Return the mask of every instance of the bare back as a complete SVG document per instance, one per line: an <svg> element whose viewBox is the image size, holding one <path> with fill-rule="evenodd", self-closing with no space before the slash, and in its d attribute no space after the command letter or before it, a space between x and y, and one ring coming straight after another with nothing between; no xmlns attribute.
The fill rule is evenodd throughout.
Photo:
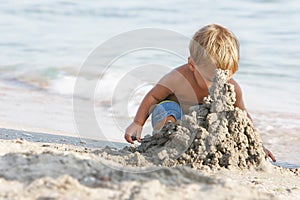
<svg viewBox="0 0 300 200"><path fill-rule="evenodd" d="M197 104L202 103L203 98L208 95L208 89L203 79L201 78L197 80L194 74L189 68L188 64L179 67L175 69L165 76L158 84L168 88L171 92L170 95L167 96L166 100L172 100L178 102L181 106L184 112L188 112L188 108L193 105Z"/></svg>

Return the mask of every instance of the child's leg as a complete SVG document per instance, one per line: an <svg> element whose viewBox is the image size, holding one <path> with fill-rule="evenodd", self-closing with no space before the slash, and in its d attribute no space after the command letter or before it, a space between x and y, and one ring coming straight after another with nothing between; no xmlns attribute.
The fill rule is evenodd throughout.
<svg viewBox="0 0 300 200"><path fill-rule="evenodd" d="M155 125L156 126L152 128L155 130L160 130L166 123L170 121L174 123L177 121L174 117L175 116L167 116L167 117L160 121Z"/></svg>
<svg viewBox="0 0 300 200"><path fill-rule="evenodd" d="M153 129L156 130L160 130L164 124L165 124L169 121L174 122L181 119L183 115L182 109L180 108L179 104L173 101L164 101L156 105L156 106L153 111L152 114L151 120Z"/></svg>

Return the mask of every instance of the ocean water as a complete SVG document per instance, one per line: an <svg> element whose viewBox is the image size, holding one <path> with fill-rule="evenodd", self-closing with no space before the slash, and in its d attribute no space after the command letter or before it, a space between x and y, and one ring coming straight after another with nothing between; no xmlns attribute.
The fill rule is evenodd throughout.
<svg viewBox="0 0 300 200"><path fill-rule="evenodd" d="M133 0L129 1L57 1L52 0L38 1L25 1L11 0L0 6L0 89L0 106L1 110L0 123L2 127L68 134L89 136L77 128L78 122L74 120L73 97L85 101L94 101L95 118L104 134L91 137L104 137L108 140L122 141L125 127L132 119L141 100L157 79L166 71L185 63L188 56L188 43L180 55L175 55L165 50L157 49L135 49L112 60L109 66L95 66L87 73L85 79L99 81L93 99L81 94L73 96L75 82L80 69L95 49L111 39L127 32L147 27L151 36L151 29L169 30L189 38L201 27L210 23L218 23L232 30L239 40L241 47L241 58L238 71L234 77L241 85L246 106L260 131L266 146L271 149L282 163L293 163L300 164L299 154L300 134L300 95L299 91L300 85L300 26L297 25L300 18L300 4L295 0L255 0L239 1L235 0L223 1L176 1L172 0L160 1ZM128 88L129 97L124 104L124 97L116 94L117 87L126 83L125 77L133 75L142 79L144 70L134 71L138 69L146 69L150 64L157 67L152 69L166 69L161 71L153 70L153 74L149 72L139 84ZM172 38L156 37L158 43L166 42L177 44ZM148 121L144 129L144 134L152 132ZM109 54L105 51L98 54L104 58ZM136 37L124 38L135 43ZM116 105L117 110L112 108L112 104ZM153 75L150 81L146 79ZM110 51L117 49L112 47Z"/></svg>

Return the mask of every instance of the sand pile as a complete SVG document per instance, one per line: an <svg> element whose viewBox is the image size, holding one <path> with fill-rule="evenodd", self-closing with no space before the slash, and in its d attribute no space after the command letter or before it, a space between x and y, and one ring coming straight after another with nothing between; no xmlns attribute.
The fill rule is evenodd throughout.
<svg viewBox="0 0 300 200"><path fill-rule="evenodd" d="M217 169L221 167L243 169L257 167L264 161L264 153L260 136L254 127L246 112L234 107L235 97L234 86L227 83L228 77L228 72L218 69L215 73L213 84L209 91L209 96L204 99L203 105L195 106L190 109L190 113L184 116L184 119L175 124L171 123L166 125L156 134L152 136L146 136L142 140L141 145L136 148L126 148L119 150L108 148L96 152L106 159L113 160L123 165L136 166L163 165L163 166L187 165L194 168L205 169L203 168Z"/></svg>
<svg viewBox="0 0 300 200"><path fill-rule="evenodd" d="M221 174L216 177L210 177L210 175L184 166L177 166L172 168L155 166L147 173L128 173L128 167L119 168L122 170L115 170L111 165L103 164L102 160L96 155L90 152L93 150L66 144L33 143L20 140L11 140L13 141L0 140L0 199L41 199L114 199L118 200L123 199L222 199L276 199L277 194L290 197L290 199L295 199L299 193L299 188L296 184L300 182L294 176L277 173L271 176L276 182L269 183L264 174L247 171L242 175L231 170L228 179L226 174ZM272 189L274 188L284 188L273 192ZM256 186L251 182L260 183ZM288 194L287 190L293 192ZM268 189L272 191L267 193Z"/></svg>
<svg viewBox="0 0 300 200"><path fill-rule="evenodd" d="M254 127L252 122L247 116L246 112L238 108L234 108L235 98L234 86L227 83L228 71L216 70L216 74L214 78L214 82L209 91L209 96L204 99L204 103L202 106L191 108L191 115L186 116L184 126L189 127L189 131L196 136L190 147L179 159L179 163L185 164L189 164L193 167L200 168L205 165L211 168L219 167L232 168L238 168L242 169L256 167L260 165L264 160L264 154L261 137Z"/></svg>
<svg viewBox="0 0 300 200"><path fill-rule="evenodd" d="M81 147L68 144L29 142L25 140L0 140L0 199L96 199L217 199L297 199L300 194L299 176L296 176L288 170L273 166L273 170L269 171L251 170L233 170L201 171L184 166L166 167L162 166L142 167L131 167L127 165L143 165L142 163L126 162L128 158L132 157L138 159L143 158L147 161L148 157L138 152L132 153L124 149L120 151L106 148L106 156L116 160L123 160L126 166L115 169L115 162L105 160L96 154L100 149ZM129 173L133 169L141 173Z"/></svg>

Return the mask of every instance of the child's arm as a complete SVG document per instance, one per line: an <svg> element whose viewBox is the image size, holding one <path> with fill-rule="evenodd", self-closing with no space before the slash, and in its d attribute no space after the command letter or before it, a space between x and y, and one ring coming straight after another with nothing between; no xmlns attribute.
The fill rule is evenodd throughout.
<svg viewBox="0 0 300 200"><path fill-rule="evenodd" d="M152 111L154 105L166 99L169 95L173 93L172 86L173 79L171 74L168 74L162 78L157 85L155 85L152 89L144 98L139 107L133 122L127 128L125 132L125 136L126 141L133 144L132 136L136 136L137 141L140 142L142 127Z"/></svg>
<svg viewBox="0 0 300 200"><path fill-rule="evenodd" d="M244 104L243 100L242 91L238 83L232 79L229 82L234 85L236 96L236 101L234 106L246 111L247 113L248 118L252 121L253 121L251 117L247 111ZM266 155L266 159L268 157L270 157L273 162L276 162L276 158L275 157L272 153L272 152L265 148L263 144L263 148Z"/></svg>
<svg viewBox="0 0 300 200"><path fill-rule="evenodd" d="M234 105L236 107L240 108L242 110L246 111L247 113L248 118L252 121L252 119L248 112L247 112L243 99L242 91L238 83L233 79L232 79L228 82L234 85L234 87L236 95L236 101Z"/></svg>

